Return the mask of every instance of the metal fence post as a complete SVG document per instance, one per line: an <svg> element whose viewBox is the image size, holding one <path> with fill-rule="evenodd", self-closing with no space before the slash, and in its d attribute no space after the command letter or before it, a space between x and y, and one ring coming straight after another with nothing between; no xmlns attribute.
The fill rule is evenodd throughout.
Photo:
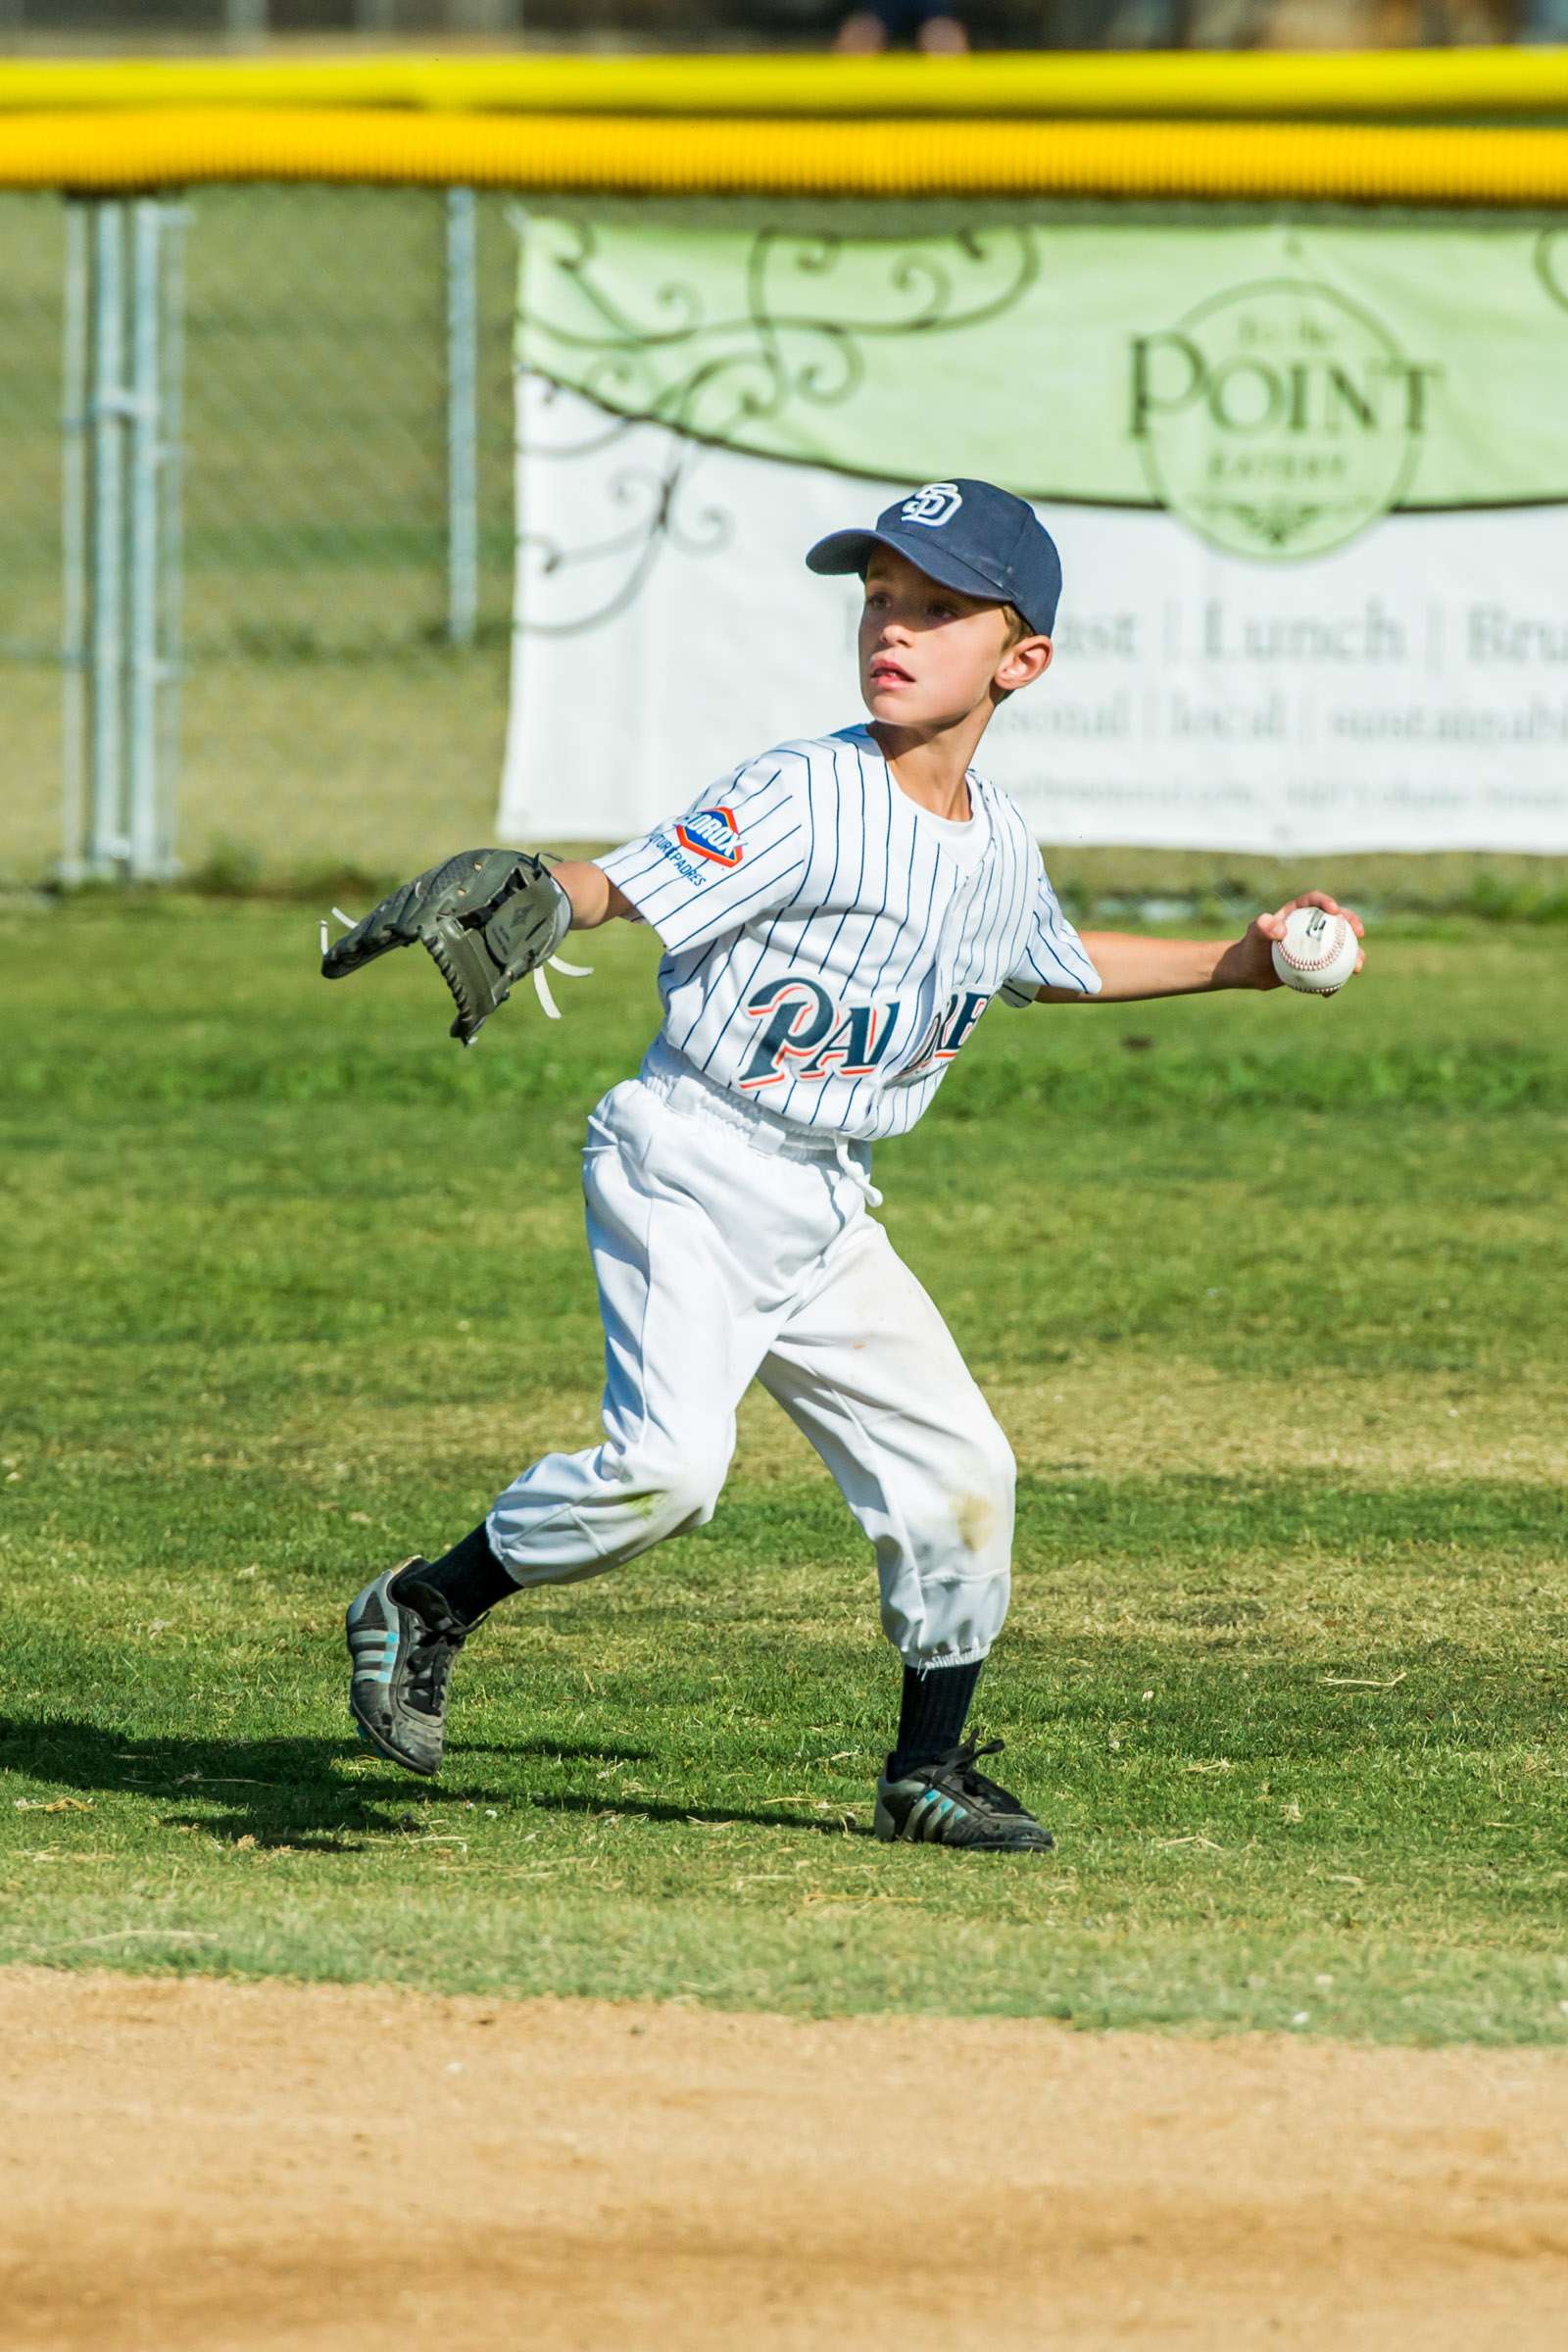
<svg viewBox="0 0 1568 2352"><path fill-rule="evenodd" d="M499 34L519 34L522 28L523 0L453 0L453 28L471 34L492 37Z"/></svg>
<svg viewBox="0 0 1568 2352"><path fill-rule="evenodd" d="M161 545L158 626L161 658L157 754L158 797L157 855L161 872L172 876L177 870L175 843L178 797L183 654L183 403L185 305L184 255L188 211L179 206L165 206L161 261L162 347L162 441L160 449Z"/></svg>
<svg viewBox="0 0 1568 2352"><path fill-rule="evenodd" d="M62 407L62 784L60 880L70 884L82 876L87 708L86 648L87 599L87 434L90 265L87 211L83 203L67 200L65 215L65 282L63 292Z"/></svg>
<svg viewBox="0 0 1568 2352"><path fill-rule="evenodd" d="M477 206L473 189L455 187L448 190L446 208L447 380L448 639L453 645L469 646L475 637L478 611Z"/></svg>
<svg viewBox="0 0 1568 2352"><path fill-rule="evenodd" d="M269 0L223 0L223 22L227 44L232 48L248 48L260 46L265 42L268 32Z"/></svg>
<svg viewBox="0 0 1568 2352"><path fill-rule="evenodd" d="M63 352L62 619L63 714L61 879L123 875L141 881L174 873L173 827L177 759L181 580L180 450L183 285L181 268L184 213L154 199L73 202L68 205Z"/></svg>
<svg viewBox="0 0 1568 2352"><path fill-rule="evenodd" d="M158 745L160 561L161 548L159 475L162 437L159 271L162 208L155 198L142 198L132 205L130 475L128 564L128 617L127 871L133 879L151 879L161 871L158 850Z"/></svg>
<svg viewBox="0 0 1568 2352"><path fill-rule="evenodd" d="M122 437L124 417L123 350L123 203L107 200L96 205L93 218L92 356L91 643L90 776L86 870L93 874L113 873L126 851L122 802L122 706L123 597L123 477Z"/></svg>

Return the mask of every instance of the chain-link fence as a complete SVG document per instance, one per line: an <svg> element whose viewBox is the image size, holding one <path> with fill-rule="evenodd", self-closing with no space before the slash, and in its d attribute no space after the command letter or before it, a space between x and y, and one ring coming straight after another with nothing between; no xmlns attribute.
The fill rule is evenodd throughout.
<svg viewBox="0 0 1568 2352"><path fill-rule="evenodd" d="M52 197L4 197L0 199L0 442L5 457L4 494L0 496L0 874L36 876L58 852L60 839L62 676L61 672L62 329L65 266L64 207Z"/></svg>
<svg viewBox="0 0 1568 2352"><path fill-rule="evenodd" d="M178 206L183 274L179 529L183 574L177 839L181 866L252 877L349 866L380 873L416 859L434 838L485 829L495 805L505 720L513 536L511 343L517 241L505 199L409 191L274 186L205 189ZM0 695L4 696L0 876L28 879L47 872L62 853L62 789L73 769L72 678L92 662L95 575L72 566L71 466L75 452L78 508L92 509L95 375L78 366L87 416L71 419L72 235L62 199L0 198L0 411L9 477L0 508Z"/></svg>

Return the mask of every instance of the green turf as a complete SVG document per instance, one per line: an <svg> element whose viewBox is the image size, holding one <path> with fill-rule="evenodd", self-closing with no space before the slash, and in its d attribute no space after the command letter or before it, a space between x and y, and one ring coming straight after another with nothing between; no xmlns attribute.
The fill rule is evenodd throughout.
<svg viewBox="0 0 1568 2352"><path fill-rule="evenodd" d="M0 1567L6 1584L0 1958L698 1999L827 2011L893 2007L1495 2041L1568 2037L1562 1674L1568 1604L1561 1457L1560 1163L1568 1111L1568 1005L1549 932L1430 926L1378 939L1370 975L1334 1004L1273 999L991 1016L918 1134L878 1158L892 1233L940 1298L1017 1444L1022 1475L1016 1607L979 1709L1015 1784L1059 1833L1055 1858L1002 1862L876 1845L868 1785L897 1689L863 1544L812 1458L764 1399L747 1407L734 1479L711 1527L596 1584L515 1601L461 1663L450 1770L433 1789L364 1757L346 1736L340 1608L368 1567L455 1537L531 1451L591 1437L600 1347L579 1225L574 1151L593 1096L630 1066L650 1024L649 942L606 934L558 1029L519 998L466 1057L446 1043L436 976L411 956L327 993L298 907L92 904L0 916L0 976L15 1045L1 1072L0 1243L11 1270L0 1446Z"/></svg>

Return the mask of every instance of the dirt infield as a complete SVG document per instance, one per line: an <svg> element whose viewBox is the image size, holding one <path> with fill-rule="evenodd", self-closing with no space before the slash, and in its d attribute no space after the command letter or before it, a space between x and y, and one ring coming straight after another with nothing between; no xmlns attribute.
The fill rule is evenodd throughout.
<svg viewBox="0 0 1568 2352"><path fill-rule="evenodd" d="M1030 2023L888 2020L813 2023L665 2008L438 1999L372 1990L20 1973L0 1978L8 2129L0 2168L0 2340L14 2352L357 2352L418 2328L426 2341L548 2352L711 2347L978 2348L1230 2346L1529 2348L1561 2345L1568 2307L1568 2057L1552 2053L1366 2049L1291 2039L1094 2037Z"/></svg>

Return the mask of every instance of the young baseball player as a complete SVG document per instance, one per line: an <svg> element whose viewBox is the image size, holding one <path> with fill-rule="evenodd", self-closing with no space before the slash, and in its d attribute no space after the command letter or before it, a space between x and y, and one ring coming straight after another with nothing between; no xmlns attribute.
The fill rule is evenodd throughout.
<svg viewBox="0 0 1568 2352"><path fill-rule="evenodd" d="M871 723L767 750L666 822L599 860L544 867L507 853L470 853L400 892L351 936L331 972L415 936L426 939L460 1000L459 1035L477 1025L452 967L474 949L477 901L498 864L517 876L526 951L511 952L489 926L486 1009L570 927L641 920L660 935L662 1023L638 1074L613 1088L591 1114L584 1159L588 1234L608 1343L601 1444L535 1462L442 1558L415 1557L368 1584L348 1608L352 1712L382 1756L426 1775L440 1766L450 1672L463 1642L493 1607L519 1590L595 1576L711 1517L732 1456L737 1402L758 1378L817 1448L875 1551L883 1627L903 1661L902 1707L875 1797L877 1836L994 1850L1048 1849L1051 1834L975 1764L1000 1747L963 1739L975 1683L1007 1613L1014 1470L1008 1446L936 1308L872 1215L871 1144L913 1127L991 1003L1066 1004L1277 986L1269 955L1287 912L1264 914L1229 945L1076 933L1061 911L1022 814L970 765L996 709L1047 672L1061 578L1056 547L1028 505L983 482L927 484L863 529L835 532L808 555L813 571L863 575L859 687Z"/></svg>

